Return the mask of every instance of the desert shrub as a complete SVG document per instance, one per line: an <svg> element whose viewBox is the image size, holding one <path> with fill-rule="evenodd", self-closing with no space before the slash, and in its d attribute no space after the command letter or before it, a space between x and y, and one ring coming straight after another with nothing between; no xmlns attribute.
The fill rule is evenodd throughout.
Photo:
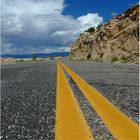
<svg viewBox="0 0 140 140"><path fill-rule="evenodd" d="M91 33L95 32L95 27L90 27L90 28L86 30L86 32L90 32Z"/></svg>
<svg viewBox="0 0 140 140"><path fill-rule="evenodd" d="M43 59L39 59L39 61L43 61Z"/></svg>
<svg viewBox="0 0 140 140"><path fill-rule="evenodd" d="M24 59L22 59L14 61L18 63L19 62L25 62Z"/></svg>
<svg viewBox="0 0 140 140"><path fill-rule="evenodd" d="M112 62L112 63L118 60L118 57L114 55L113 54L110 58L110 62Z"/></svg>
<svg viewBox="0 0 140 140"><path fill-rule="evenodd" d="M87 60L89 60L91 58L91 54L88 54L87 56Z"/></svg>
<svg viewBox="0 0 140 140"><path fill-rule="evenodd" d="M106 43L105 45L104 43L103 48L106 49L107 47Z"/></svg>
<svg viewBox="0 0 140 140"><path fill-rule="evenodd" d="M123 57L122 57L121 61L123 62L121 63L127 63L128 62L127 58Z"/></svg>
<svg viewBox="0 0 140 140"><path fill-rule="evenodd" d="M37 60L37 56L32 56L32 60L35 61Z"/></svg>
<svg viewBox="0 0 140 140"><path fill-rule="evenodd" d="M96 27L96 29L100 29L102 27L102 23L100 24Z"/></svg>

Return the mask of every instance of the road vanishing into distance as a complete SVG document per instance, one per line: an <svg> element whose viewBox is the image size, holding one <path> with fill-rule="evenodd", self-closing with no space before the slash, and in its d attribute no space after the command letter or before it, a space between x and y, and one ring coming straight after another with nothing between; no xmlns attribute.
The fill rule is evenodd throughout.
<svg viewBox="0 0 140 140"><path fill-rule="evenodd" d="M6 65L2 65L1 70L1 134L0 139L5 140L114 140L118 139L125 140L138 140L138 130L139 108L139 73L138 65L132 64L119 64L99 63L83 61L64 61L60 62L52 61L46 62L28 62Z"/></svg>

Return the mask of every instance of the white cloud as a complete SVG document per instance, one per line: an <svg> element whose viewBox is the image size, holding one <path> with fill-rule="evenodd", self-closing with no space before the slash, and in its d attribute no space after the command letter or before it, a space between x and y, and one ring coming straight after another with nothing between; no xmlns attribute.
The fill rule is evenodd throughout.
<svg viewBox="0 0 140 140"><path fill-rule="evenodd" d="M98 15L98 13L93 14L95 13L90 13L86 15L84 15L78 18L78 20L79 20L81 24L82 30L84 30L90 27L94 27L93 26L97 27L98 25L99 24L103 22L103 18Z"/></svg>
<svg viewBox="0 0 140 140"><path fill-rule="evenodd" d="M50 48L45 48L43 52L47 53L58 52L69 52L70 51L70 47L56 47L58 48L48 49Z"/></svg>
<svg viewBox="0 0 140 140"><path fill-rule="evenodd" d="M68 47L59 47L58 50L60 52L69 52L70 50L70 48Z"/></svg>
<svg viewBox="0 0 140 140"><path fill-rule="evenodd" d="M2 2L2 13L7 13L19 15L29 15L44 14L46 15L54 13L52 14L58 14L62 12L64 7L63 0L5 0L3 1Z"/></svg>
<svg viewBox="0 0 140 140"><path fill-rule="evenodd" d="M63 15L62 13L65 7L64 2L64 0L9 0L4 0L2 3L2 36L3 36L2 40L3 44L2 47L4 47L4 44L10 44L12 45L8 48L11 49L11 53L29 53L46 52L46 50L50 52L53 51L69 51L69 47L72 42L73 42L80 32L82 32L88 28L92 26L96 26L100 23L103 22L103 18L98 15L98 13L91 13L75 18L70 15ZM2 53L6 53L6 49L2 49ZM17 49L12 49L12 48L16 48Z"/></svg>

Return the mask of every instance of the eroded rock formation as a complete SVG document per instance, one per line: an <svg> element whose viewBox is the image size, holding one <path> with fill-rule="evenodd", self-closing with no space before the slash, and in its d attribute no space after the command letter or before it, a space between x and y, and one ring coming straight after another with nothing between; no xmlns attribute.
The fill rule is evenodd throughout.
<svg viewBox="0 0 140 140"><path fill-rule="evenodd" d="M71 48L71 53L70 57L71 59L80 60L89 60L100 61L111 62L138 63L139 53L139 5L137 5L130 9L129 9L121 15L115 17L108 22L103 25L102 25L100 29L96 29L95 32L89 33L91 32L83 32L85 33L80 34L79 38L74 42Z"/></svg>

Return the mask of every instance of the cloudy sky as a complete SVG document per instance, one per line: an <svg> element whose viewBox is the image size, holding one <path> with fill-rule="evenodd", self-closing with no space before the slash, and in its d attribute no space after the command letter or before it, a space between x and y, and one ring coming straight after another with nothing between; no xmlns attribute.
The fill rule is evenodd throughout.
<svg viewBox="0 0 140 140"><path fill-rule="evenodd" d="M1 27L2 25L1 34L2 34L1 41L1 49L2 53L12 54L29 53L43 53L58 52L69 51L70 46L74 40L78 37L79 34L90 27L95 26L108 20L113 16L121 13L128 8L137 3L137 0L117 1L119 0L108 0L104 1L100 0L58 0L2 0L2 4L1 9L2 13L1 18Z"/></svg>

